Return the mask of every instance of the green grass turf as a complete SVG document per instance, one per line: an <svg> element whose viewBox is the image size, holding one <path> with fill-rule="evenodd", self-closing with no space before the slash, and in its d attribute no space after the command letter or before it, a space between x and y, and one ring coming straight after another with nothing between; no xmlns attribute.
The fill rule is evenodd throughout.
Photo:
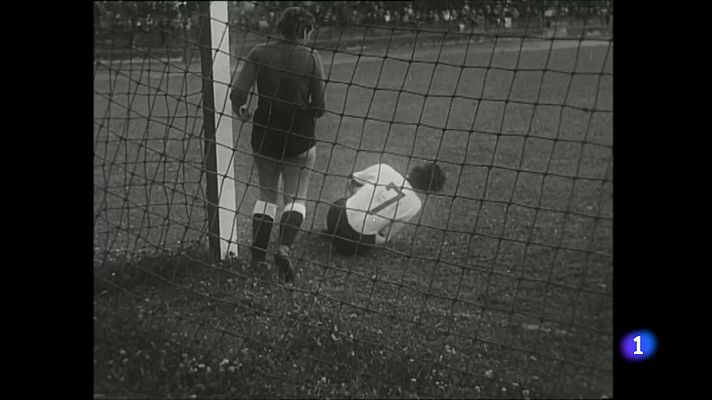
<svg viewBox="0 0 712 400"><path fill-rule="evenodd" d="M328 115L317 121L318 159L310 184L305 231L294 245L302 279L291 291L238 264L211 265L205 261L205 198L201 176L201 140L200 77L159 61L114 64L111 73L98 68L95 77L95 319L95 393L104 395L240 397L266 396L441 397L599 397L612 392L612 46L530 40L489 43L466 46L450 43L418 49L411 63L409 48L389 49L387 60L326 53ZM315 232L323 228L328 207L343 192L344 174L383 161L404 172L423 158L439 160L449 177L444 193L427 197L420 217L385 249L357 260L339 256ZM242 259L247 253L257 181L249 150L250 125L234 121L238 239ZM386 49L370 48L361 53L382 57Z"/></svg>

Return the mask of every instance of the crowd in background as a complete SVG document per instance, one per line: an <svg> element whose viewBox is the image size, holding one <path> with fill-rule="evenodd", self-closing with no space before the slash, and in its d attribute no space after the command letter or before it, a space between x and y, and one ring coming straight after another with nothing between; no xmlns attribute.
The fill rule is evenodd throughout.
<svg viewBox="0 0 712 400"><path fill-rule="evenodd" d="M607 25L611 23L612 15L612 6L610 1L501 1L421 1L393 2L371 1L329 2L301 2L314 13L320 26L332 27L337 26L343 27L351 25L408 25L419 27L435 24L449 24L462 30L470 28L501 27L509 28L518 20L529 18L541 18L546 23L558 18L572 17L583 20L587 24L596 24ZM277 12L271 7L279 8L276 3L296 3L294 2L264 2L267 6L263 8L252 7L240 10L237 20L242 25L250 26L255 29L267 30L276 23Z"/></svg>
<svg viewBox="0 0 712 400"><path fill-rule="evenodd" d="M611 24L613 12L611 0L520 0L516 1L502 0L465 0L461 1L344 1L327 2L311 1L264 1L258 2L230 1L230 22L239 28L267 32L273 30L280 10L288 6L301 5L308 9L315 15L320 28L336 28L356 25L429 27L433 25L444 26L461 31L472 29L511 28L522 20L536 20L546 27L563 18L575 18L585 24L606 26ZM161 44L172 34L194 30L199 23L198 6L195 1L99 1L94 3L95 33L99 36L120 33L147 32L156 31L161 35Z"/></svg>

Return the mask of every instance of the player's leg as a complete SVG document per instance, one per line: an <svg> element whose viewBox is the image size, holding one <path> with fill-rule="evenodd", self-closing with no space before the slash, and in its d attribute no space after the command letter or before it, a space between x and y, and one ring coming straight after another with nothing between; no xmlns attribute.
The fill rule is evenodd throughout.
<svg viewBox="0 0 712 400"><path fill-rule="evenodd" d="M316 159L316 146L295 157L285 160L281 165L285 206L280 221L280 235L279 248L274 260L282 272L286 281L292 281L296 275L290 258L291 248L306 216L306 201L309 181Z"/></svg>
<svg viewBox="0 0 712 400"><path fill-rule="evenodd" d="M349 224L346 211L346 202L347 198L343 198L336 201L331 207L327 215L327 232L332 238L332 244L334 248L338 253L349 256L360 256L368 254L375 243L375 239L374 235L362 235L358 232Z"/></svg>
<svg viewBox="0 0 712 400"><path fill-rule="evenodd" d="M272 229L276 216L277 209L278 187L280 172L279 165L276 161L260 155L255 154L254 159L256 169L258 174L260 190L259 191L259 199L256 201L253 212L253 240L251 248L252 265L256 266L260 263L265 261Z"/></svg>
<svg viewBox="0 0 712 400"><path fill-rule="evenodd" d="M351 256L356 255L356 246L358 238L358 234L350 226L348 222L345 205L347 198L343 198L336 201L331 207L327 215L327 229L331 235L332 239L332 244L335 250L341 254Z"/></svg>
<svg viewBox="0 0 712 400"><path fill-rule="evenodd" d="M373 250L376 243L375 235L360 235L359 241L356 250L356 256L364 256L368 254Z"/></svg>
<svg viewBox="0 0 712 400"><path fill-rule="evenodd" d="M329 235L329 238L332 238L337 231L340 221L342 217L341 216L344 211L344 205L347 199L345 197L338 200L331 205L327 214L327 226L323 233Z"/></svg>

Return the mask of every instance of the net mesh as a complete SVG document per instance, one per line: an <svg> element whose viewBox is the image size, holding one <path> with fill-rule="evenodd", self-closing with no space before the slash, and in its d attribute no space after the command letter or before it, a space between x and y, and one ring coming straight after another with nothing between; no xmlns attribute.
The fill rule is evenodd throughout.
<svg viewBox="0 0 712 400"><path fill-rule="evenodd" d="M320 53L325 72L326 114L316 121L317 159L309 182L306 220L293 248L301 279L293 287L281 284L271 271L255 271L242 263L212 261L206 250L209 229L199 32L211 18L192 2L97 2L94 81L95 347L95 392L98 396L297 397L599 397L612 395L612 9L609 2L228 2L229 21L219 21L230 40L233 77L240 71L251 48L276 38L275 21L286 5L301 5L313 12L318 22L311 46ZM363 257L342 257L317 233L326 226L326 214L352 172L384 162L403 174L425 161L436 161L448 176L443 192L424 196L422 211L385 249ZM249 254L253 208L260 189L250 143L253 124L233 119L235 178L237 193L235 212L240 254ZM216 113L232 119L229 105L216 105Z"/></svg>

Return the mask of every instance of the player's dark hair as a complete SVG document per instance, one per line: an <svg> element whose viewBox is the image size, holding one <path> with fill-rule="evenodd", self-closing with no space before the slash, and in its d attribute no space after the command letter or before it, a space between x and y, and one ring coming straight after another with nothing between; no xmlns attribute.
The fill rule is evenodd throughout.
<svg viewBox="0 0 712 400"><path fill-rule="evenodd" d="M282 13L277 24L277 29L287 40L294 40L302 36L305 30L312 30L315 23L315 16L307 10L301 7L287 7Z"/></svg>
<svg viewBox="0 0 712 400"><path fill-rule="evenodd" d="M429 163L414 167L410 172L408 176L408 180L414 189L422 191L433 192L440 192L444 187L446 179L446 176L443 170L435 163Z"/></svg>

